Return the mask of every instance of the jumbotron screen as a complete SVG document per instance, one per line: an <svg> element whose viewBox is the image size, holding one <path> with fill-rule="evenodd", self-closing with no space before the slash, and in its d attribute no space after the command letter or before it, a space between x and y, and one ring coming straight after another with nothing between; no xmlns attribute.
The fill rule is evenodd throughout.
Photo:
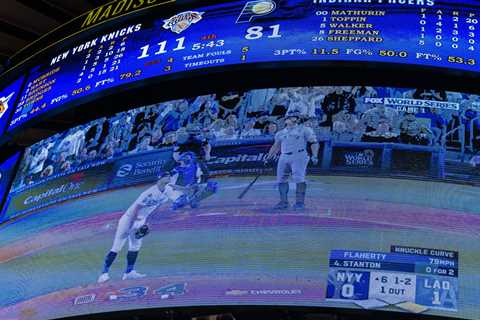
<svg viewBox="0 0 480 320"><path fill-rule="evenodd" d="M269 305L327 307L380 310L480 320L478 271L480 267L480 179L478 145L480 96L440 90L345 86L262 88L245 91L218 92L144 106L86 123L32 145L25 151L12 186L0 231L0 319L45 319L131 309L231 305Z"/></svg>
<svg viewBox="0 0 480 320"><path fill-rule="evenodd" d="M19 160L21 155L19 152L16 152L12 155L8 156L0 161L0 202L2 205L5 198L9 191L11 182L15 174L15 168ZM2 221L4 212L5 206L2 206L3 209L0 209L0 221Z"/></svg>
<svg viewBox="0 0 480 320"><path fill-rule="evenodd" d="M0 135L4 133L5 129L9 126L9 118L12 113L14 109L15 102L20 93L21 86L24 81L24 77L20 77L0 90Z"/></svg>
<svg viewBox="0 0 480 320"><path fill-rule="evenodd" d="M100 93L106 89L148 78L166 76L174 73L205 70L217 67L257 63L323 61L347 61L406 64L414 66L447 68L458 71L479 72L480 12L480 1L429 0L389 1L376 0L354 1L319 0L257 0L253 1L232 1L204 7L199 7L165 16L160 9L158 16L151 14L142 18L134 15L130 18L95 31L80 33L56 50L50 49L42 60L31 70L9 126L10 131L38 115L93 93ZM125 1L118 1L92 11L85 17L84 26L93 25L125 7Z"/></svg>

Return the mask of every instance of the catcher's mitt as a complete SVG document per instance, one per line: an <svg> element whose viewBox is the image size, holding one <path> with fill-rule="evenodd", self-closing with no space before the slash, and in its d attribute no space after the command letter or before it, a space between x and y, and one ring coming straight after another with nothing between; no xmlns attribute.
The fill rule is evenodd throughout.
<svg viewBox="0 0 480 320"><path fill-rule="evenodd" d="M149 229L148 225L144 224L135 232L135 237L136 239L140 239L144 237L149 233Z"/></svg>

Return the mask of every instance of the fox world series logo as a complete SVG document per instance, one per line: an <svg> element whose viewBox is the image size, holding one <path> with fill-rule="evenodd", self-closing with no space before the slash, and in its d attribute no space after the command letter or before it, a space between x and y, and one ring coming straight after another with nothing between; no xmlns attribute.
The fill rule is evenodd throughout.
<svg viewBox="0 0 480 320"><path fill-rule="evenodd" d="M346 166L357 167L373 167L375 163L374 164L375 153L374 151L370 149L365 149L367 150L352 152L348 152L344 154L344 162Z"/></svg>

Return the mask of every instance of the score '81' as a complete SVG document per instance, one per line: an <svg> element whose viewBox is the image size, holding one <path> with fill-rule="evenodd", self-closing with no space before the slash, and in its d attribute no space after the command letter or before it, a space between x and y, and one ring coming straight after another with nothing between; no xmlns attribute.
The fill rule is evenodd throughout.
<svg viewBox="0 0 480 320"><path fill-rule="evenodd" d="M264 35L264 27L262 26L253 26L249 28L248 28L246 32L245 39L250 40L254 40L262 38ZM276 25L269 26L269 27L272 31L270 35L267 36L267 38L280 38L282 37L280 33L280 25L278 24Z"/></svg>

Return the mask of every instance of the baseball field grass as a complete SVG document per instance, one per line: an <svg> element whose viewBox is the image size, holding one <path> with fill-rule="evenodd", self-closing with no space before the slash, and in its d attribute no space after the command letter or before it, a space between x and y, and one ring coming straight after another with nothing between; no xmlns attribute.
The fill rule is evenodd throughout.
<svg viewBox="0 0 480 320"><path fill-rule="evenodd" d="M103 284L96 283L105 255L111 247L118 218L148 185L139 186L105 192L66 202L40 210L14 222L0 226L0 265L3 275L0 279L0 319L50 319L69 315L148 307L231 304L267 304L333 306L325 297L329 252L335 249L365 250L388 252L392 244L459 251L459 312L428 311L429 313L480 320L480 275L480 188L461 185L396 179L326 176L309 178L305 211L275 211L271 208L279 201L273 177L262 177L242 200L236 198L252 178L225 177L217 179L220 187L218 193L202 202L200 208L171 211L168 205L160 208L149 218L151 233L145 237L135 269L148 275L146 279L121 281L125 265L126 247L111 268L111 280ZM144 295L124 299L119 297L118 289L134 286L149 287ZM177 295L154 294L155 290L174 284L185 285L186 289ZM81 296L96 297L88 303L75 304L75 298ZM289 193L293 201L294 189ZM352 303L341 307L355 307Z"/></svg>

